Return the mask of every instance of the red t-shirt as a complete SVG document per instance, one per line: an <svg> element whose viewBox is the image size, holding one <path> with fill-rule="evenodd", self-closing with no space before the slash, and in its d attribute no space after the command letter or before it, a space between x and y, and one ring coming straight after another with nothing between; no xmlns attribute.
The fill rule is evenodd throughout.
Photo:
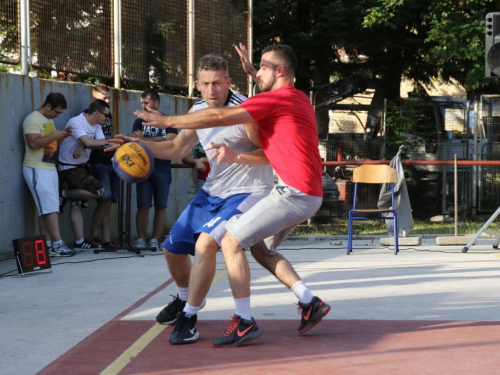
<svg viewBox="0 0 500 375"><path fill-rule="evenodd" d="M287 85L275 90L258 94L239 105L246 110L258 124L261 143L264 151L275 171L286 184L308 195L323 196L322 181L322 163L318 148L318 136L314 111L308 97L302 92L291 86Z"/></svg>

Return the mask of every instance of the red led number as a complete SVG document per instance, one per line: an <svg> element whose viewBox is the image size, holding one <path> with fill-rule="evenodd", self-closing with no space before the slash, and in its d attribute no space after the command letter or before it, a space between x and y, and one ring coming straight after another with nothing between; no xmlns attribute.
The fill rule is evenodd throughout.
<svg viewBox="0 0 500 375"><path fill-rule="evenodd" d="M31 242L23 242L22 246L23 250L24 263L26 267L32 267L34 264L33 252L31 244Z"/></svg>
<svg viewBox="0 0 500 375"><path fill-rule="evenodd" d="M36 258L39 265L44 265L46 262L45 245L45 241L41 240L39 240L35 241Z"/></svg>

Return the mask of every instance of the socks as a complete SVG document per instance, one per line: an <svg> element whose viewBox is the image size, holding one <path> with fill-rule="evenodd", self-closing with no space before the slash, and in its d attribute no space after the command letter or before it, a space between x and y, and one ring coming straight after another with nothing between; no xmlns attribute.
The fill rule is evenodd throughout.
<svg viewBox="0 0 500 375"><path fill-rule="evenodd" d="M188 297L188 287L178 287L178 293L177 293L181 301L187 301Z"/></svg>
<svg viewBox="0 0 500 375"><path fill-rule="evenodd" d="M292 286L291 290L297 298L298 298L300 303L305 304L309 304L314 296L311 291L310 291L302 280L301 280L297 282Z"/></svg>
<svg viewBox="0 0 500 375"><path fill-rule="evenodd" d="M77 241L74 242L79 245L83 243L84 239L83 237L82 239L81 239Z"/></svg>
<svg viewBox="0 0 500 375"><path fill-rule="evenodd" d="M188 303L187 302L183 310L186 314L195 315L197 315L200 309L201 305L199 306L193 306Z"/></svg>
<svg viewBox="0 0 500 375"><path fill-rule="evenodd" d="M250 303L250 297L245 297L247 298L236 298L235 300L236 310L236 314L240 316L240 317L249 321L252 317Z"/></svg>

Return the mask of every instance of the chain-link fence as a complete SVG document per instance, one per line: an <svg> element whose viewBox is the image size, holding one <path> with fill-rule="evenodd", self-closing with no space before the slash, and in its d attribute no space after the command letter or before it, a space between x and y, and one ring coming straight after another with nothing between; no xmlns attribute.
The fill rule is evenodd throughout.
<svg viewBox="0 0 500 375"><path fill-rule="evenodd" d="M215 52L220 54L228 60L230 75L232 79L233 88L237 92L244 93L248 92L247 76L241 68L241 63L238 55L234 47L239 41L249 41L248 5L247 1L237 0L195 0L195 12L196 16L195 27L195 53L196 59L206 54Z"/></svg>
<svg viewBox="0 0 500 375"><path fill-rule="evenodd" d="M19 30L20 20L19 5L17 0L0 0L0 62L11 64L18 64L20 61L20 28Z"/></svg>
<svg viewBox="0 0 500 375"><path fill-rule="evenodd" d="M41 69L54 70L59 72L74 73L98 77L111 77L113 73L112 12L112 4L110 0L97 3L86 0L68 2L64 1L44 0L30 0L31 60L33 67Z"/></svg>
<svg viewBox="0 0 500 375"><path fill-rule="evenodd" d="M173 87L186 88L188 83L188 33L187 2L174 0L170 0L139 2L132 0L122 0L122 48L121 52L122 58L122 80L129 82L145 83L149 82Z"/></svg>
<svg viewBox="0 0 500 375"><path fill-rule="evenodd" d="M468 105L464 101L440 100L418 102L410 100L379 108L371 108L364 102L358 110L355 104L349 104L350 109L346 109L346 105L330 105L328 138L320 141L320 153L324 161L360 162L368 160L379 160L390 159L391 147L394 154L399 144L390 144L396 140L407 146L402 160L420 160L429 161L429 165L404 165L405 177L414 217L425 220L438 220L453 219L455 210L455 172L453 166L438 165L440 161L458 160L473 160L474 150L474 139L469 127ZM314 220L318 222L340 223L345 222L347 212L351 208L353 191L352 172L357 165L343 165L341 166L326 166L325 171L335 185L325 184L325 196L337 196L338 203L333 200L327 200ZM461 166L457 168L457 211L463 219L473 211L473 180L475 167ZM378 198L380 186L367 187L361 196L371 200ZM395 121L407 127L398 140L393 129ZM378 113L378 120L373 116Z"/></svg>
<svg viewBox="0 0 500 375"><path fill-rule="evenodd" d="M193 61L208 53L219 53L228 60L235 90L242 93L248 93L248 82L246 74L242 71L239 58L233 46L239 42L249 45L249 2L244 0L196 0L193 18L194 40L189 40L190 19L188 1L168 0L153 0L143 3L130 0L122 0L118 15L114 13L113 0L98 1L80 0L68 2L60 0L30 0L29 4L30 60L32 68L109 79L115 75L115 66L119 66L121 81L157 85L184 89L188 87L190 43L194 44ZM0 63L18 64L20 60L21 41L20 32L22 28L20 10L21 0L0 0ZM115 21L119 24L119 44L115 45ZM115 54L114 48L119 48L119 54Z"/></svg>

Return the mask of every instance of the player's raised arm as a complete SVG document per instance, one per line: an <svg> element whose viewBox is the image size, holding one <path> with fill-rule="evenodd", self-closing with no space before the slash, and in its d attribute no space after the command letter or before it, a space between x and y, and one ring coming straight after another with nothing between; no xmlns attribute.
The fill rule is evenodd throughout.
<svg viewBox="0 0 500 375"><path fill-rule="evenodd" d="M121 135L116 135L114 139L106 140L109 143L115 144L104 151L111 151L116 149L123 144L129 142L141 142L150 149L156 159L174 160L178 160L189 154L190 150L198 141L197 133L193 130L183 130L172 140L168 140L163 142L152 142L137 138Z"/></svg>
<svg viewBox="0 0 500 375"><path fill-rule="evenodd" d="M245 45L240 42L239 47L235 45L235 48L239 55L242 63L242 67L245 73L249 75L253 78L254 82L258 82L257 71L250 61L248 52Z"/></svg>
<svg viewBox="0 0 500 375"><path fill-rule="evenodd" d="M232 107L210 108L184 115L174 116L165 116L158 112L146 111L135 111L134 115L145 121L145 125L154 126L160 128L169 128L167 127L182 129L201 129L222 126L229 126L244 123L255 122L251 115L244 109L238 106L230 106Z"/></svg>

